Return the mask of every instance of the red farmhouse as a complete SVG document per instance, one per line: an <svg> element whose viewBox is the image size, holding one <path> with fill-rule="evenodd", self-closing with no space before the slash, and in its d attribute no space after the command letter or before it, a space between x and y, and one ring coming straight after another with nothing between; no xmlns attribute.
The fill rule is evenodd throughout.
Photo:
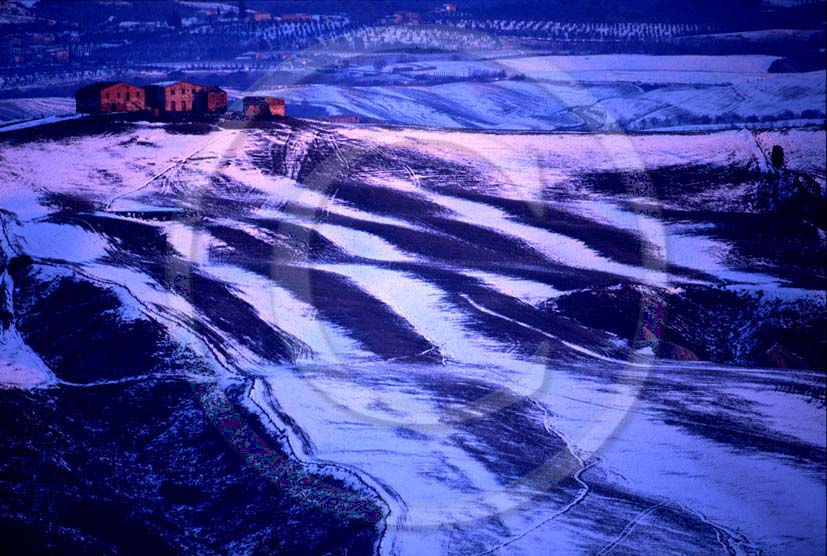
<svg viewBox="0 0 827 556"><path fill-rule="evenodd" d="M161 113L173 114L178 113L222 113L226 111L227 105L227 93L217 87L208 87L185 81L168 81L145 86L147 105L157 116Z"/></svg>
<svg viewBox="0 0 827 556"><path fill-rule="evenodd" d="M123 82L101 82L89 85L80 89L76 93L76 112L81 113L96 113L141 111L146 109L145 93L142 88Z"/></svg>

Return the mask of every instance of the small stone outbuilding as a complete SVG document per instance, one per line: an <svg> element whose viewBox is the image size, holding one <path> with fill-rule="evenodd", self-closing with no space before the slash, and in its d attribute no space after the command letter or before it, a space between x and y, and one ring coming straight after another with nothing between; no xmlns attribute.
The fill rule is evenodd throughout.
<svg viewBox="0 0 827 556"><path fill-rule="evenodd" d="M285 108L286 104L284 99L268 96L249 96L243 98L243 114L246 119L257 120L265 119L282 118L286 116Z"/></svg>

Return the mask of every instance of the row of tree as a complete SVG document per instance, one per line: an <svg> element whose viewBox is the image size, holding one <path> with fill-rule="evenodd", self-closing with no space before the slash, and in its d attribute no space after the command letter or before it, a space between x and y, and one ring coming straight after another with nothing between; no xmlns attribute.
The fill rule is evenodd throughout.
<svg viewBox="0 0 827 556"><path fill-rule="evenodd" d="M714 29L708 25L684 23L621 22L617 23L588 23L532 20L490 20L468 19L445 19L437 23L496 35L557 40L578 40L617 41L645 39L652 41L665 41L678 37L710 33Z"/></svg>
<svg viewBox="0 0 827 556"><path fill-rule="evenodd" d="M395 26L389 27L375 26L363 26L324 43L327 47L335 45L354 51L380 51L412 47L452 51L494 48L500 45L500 41L492 35L448 26Z"/></svg>
<svg viewBox="0 0 827 556"><path fill-rule="evenodd" d="M823 111L816 109L808 109L798 112L787 110L774 114L765 114L760 116L756 114L750 114L744 115L733 112L715 115L705 114L694 114L684 111L675 111L674 113L662 116L654 116L626 122L619 122L619 127L625 129L652 129L699 125L701 126L712 125L730 127L741 127L746 124L751 125L767 124L799 120L804 120L823 124L826 116Z"/></svg>

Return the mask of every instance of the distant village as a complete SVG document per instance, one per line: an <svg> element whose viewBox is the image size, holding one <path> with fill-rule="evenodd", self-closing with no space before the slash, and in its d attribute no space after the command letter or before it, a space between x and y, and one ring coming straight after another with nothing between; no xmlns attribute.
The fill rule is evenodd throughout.
<svg viewBox="0 0 827 556"><path fill-rule="evenodd" d="M97 18L95 2L78 2L61 6L59 2L36 3L31 0L0 0L0 85L3 81L2 70L6 68L63 71L90 70L126 60L132 65L174 61L224 64L266 63L284 68L301 67L307 63L301 54L314 45L324 45L342 35L375 25L406 26L433 23L440 17L458 17L456 5L447 4L428 13L398 11L378 18L363 16L356 21L343 13L285 13L248 9L244 0L227 0L223 2L193 2L185 0L151 3L136 7L129 2L108 2L117 6L107 18ZM181 49L182 42L186 42L187 48Z"/></svg>
<svg viewBox="0 0 827 556"><path fill-rule="evenodd" d="M228 107L228 95L223 89L212 85L203 85L186 81L166 81L143 86L139 86L125 82L99 82L88 85L78 90L75 95L77 112L89 114L135 113L144 115L149 119L193 119L208 116L226 114ZM242 112L233 116L249 120L268 120L285 117L285 100L270 96L245 96L242 100Z"/></svg>

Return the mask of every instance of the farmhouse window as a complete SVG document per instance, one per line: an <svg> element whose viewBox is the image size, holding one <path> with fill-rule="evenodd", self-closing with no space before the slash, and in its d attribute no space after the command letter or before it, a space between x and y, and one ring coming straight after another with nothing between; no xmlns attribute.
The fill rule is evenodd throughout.
<svg viewBox="0 0 827 556"><path fill-rule="evenodd" d="M172 111L176 111L177 110L176 103L177 102L173 101L171 103L171 109Z"/></svg>
<svg viewBox="0 0 827 556"><path fill-rule="evenodd" d="M125 94L127 96L125 97L127 101L131 100L131 94L128 90Z"/></svg>

